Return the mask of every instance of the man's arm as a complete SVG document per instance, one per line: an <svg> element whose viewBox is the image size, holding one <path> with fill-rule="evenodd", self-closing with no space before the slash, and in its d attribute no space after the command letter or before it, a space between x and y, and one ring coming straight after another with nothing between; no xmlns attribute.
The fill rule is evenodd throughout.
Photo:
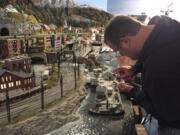
<svg viewBox="0 0 180 135"><path fill-rule="evenodd" d="M132 89L128 94L128 96L132 97L133 99L134 97L134 101L139 105L144 108L147 112L148 113L152 114L153 113L152 108L151 102L149 101L142 89L138 87L136 87L132 88Z"/></svg>
<svg viewBox="0 0 180 135"><path fill-rule="evenodd" d="M141 88L137 86L132 85L128 84L130 83L120 82L118 85L120 91L124 93L130 97L134 98L135 102L139 105L143 107L147 112L147 113L151 113L152 115L153 111L152 106L150 101L144 92Z"/></svg>

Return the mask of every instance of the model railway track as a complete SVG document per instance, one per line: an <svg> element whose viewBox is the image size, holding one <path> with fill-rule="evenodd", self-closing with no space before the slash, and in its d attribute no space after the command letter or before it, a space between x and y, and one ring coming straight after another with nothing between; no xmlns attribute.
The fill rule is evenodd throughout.
<svg viewBox="0 0 180 135"><path fill-rule="evenodd" d="M10 98L10 103L14 103L25 99L33 96L38 93L40 93L41 89L40 87L34 90L21 95L15 96L17 97ZM0 101L0 104L2 104L6 102L6 100L2 100L4 101Z"/></svg>
<svg viewBox="0 0 180 135"><path fill-rule="evenodd" d="M10 108L11 118L15 118L25 114L34 111L32 112L37 112L41 110L41 94L42 93L38 92L34 94L28 97L29 98L24 97L23 100L19 97L21 99L17 100L11 101ZM68 78L68 76L74 76L74 71L75 70L69 69L74 67L68 66L67 67L67 63L61 63L61 66L64 71L66 75L64 77L64 82L71 82L71 85L67 84L64 84L64 95L70 90L74 88L75 84L74 83L74 77ZM59 85L50 90L45 90L44 93L44 100L45 106L50 103L57 99L59 99L61 95L60 94L60 89ZM6 107L5 105L1 105L0 108L0 122L4 122L7 121L7 114ZM82 55L85 56L87 56L85 55L90 53L90 52L89 48L87 48L86 53ZM38 90L41 91L41 88ZM71 71L73 72L68 72ZM79 55L78 53L77 55Z"/></svg>
<svg viewBox="0 0 180 135"><path fill-rule="evenodd" d="M20 116L18 115L23 115L31 111L36 112L40 111L41 109L41 93L36 94L38 95L34 95L34 96L20 101L12 104L10 105L11 111L11 117L14 118ZM44 102L45 104L46 105L52 102L56 99L59 99L60 97L60 90L59 86L56 86L56 88L51 90L46 90L44 94L45 100ZM1 123L2 121L6 121L7 120L7 116L6 107L4 106L0 108L0 119ZM64 93L65 94L70 90L73 88L69 87L69 89L66 89ZM67 71L69 70L66 68L64 69L62 69ZM72 76L73 73L68 74ZM69 81L73 81L74 80L69 80L68 78ZM65 79L66 81L67 79L67 78ZM74 86L73 83L72 86Z"/></svg>

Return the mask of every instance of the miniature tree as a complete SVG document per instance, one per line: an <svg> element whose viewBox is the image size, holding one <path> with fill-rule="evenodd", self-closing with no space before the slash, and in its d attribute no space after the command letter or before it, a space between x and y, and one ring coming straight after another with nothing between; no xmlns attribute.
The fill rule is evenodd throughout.
<svg viewBox="0 0 180 135"><path fill-rule="evenodd" d="M36 18L32 15L29 15L27 19L27 21L30 21L37 22Z"/></svg>

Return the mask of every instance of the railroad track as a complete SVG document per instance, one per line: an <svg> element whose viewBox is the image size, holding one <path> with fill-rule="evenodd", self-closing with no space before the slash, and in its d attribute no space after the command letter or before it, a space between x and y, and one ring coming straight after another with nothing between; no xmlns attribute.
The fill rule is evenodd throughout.
<svg viewBox="0 0 180 135"><path fill-rule="evenodd" d="M21 115L25 115L27 113L32 112L30 111L37 112L41 110L41 93L38 93L32 96L33 97L26 98L17 102L10 104L11 119L17 117ZM69 83L65 83L64 86L64 95L70 90L74 88L74 77L71 76L74 76L74 72L73 67L69 66L67 63L63 63L61 64L64 74L64 82L71 82ZM50 103L57 99L60 99L61 94L60 92L60 88L58 84L57 86L52 89L46 90L44 92L44 100L45 106ZM0 122L6 122L7 120L7 116L6 107L7 106L4 105L0 106ZM86 51L84 54L80 54L84 56L90 53L90 49L88 47ZM76 55L80 56L79 51Z"/></svg>
<svg viewBox="0 0 180 135"><path fill-rule="evenodd" d="M39 93L29 98L27 98L21 101L14 103L10 105L11 111L11 117L14 118L20 116L18 115L23 115L31 111L33 111L37 112L41 110L41 93ZM52 89L44 91L44 97L45 105L46 105L54 101L55 100L60 98L60 89L59 85ZM72 69L71 68L71 72L67 67L62 69L65 70L66 74L64 77L65 80L69 80L71 83L71 85L69 84L65 86L75 86L72 83L74 78L70 79L69 76L72 76L74 73ZM7 115L6 108L7 107L4 106L0 107L0 121L3 122L7 121ZM64 94L66 94L70 89L71 91L72 87L69 87L69 89L64 90Z"/></svg>

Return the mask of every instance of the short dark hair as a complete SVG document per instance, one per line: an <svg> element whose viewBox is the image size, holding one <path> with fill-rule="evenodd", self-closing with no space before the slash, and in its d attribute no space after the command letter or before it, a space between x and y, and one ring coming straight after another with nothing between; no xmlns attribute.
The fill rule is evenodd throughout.
<svg viewBox="0 0 180 135"><path fill-rule="evenodd" d="M114 45L118 46L120 38L126 36L133 36L137 34L139 30L142 25L141 22L140 22L133 18L129 16L118 15L118 16L113 17L106 26L104 34L104 39L105 43L109 42L113 44Z"/></svg>

